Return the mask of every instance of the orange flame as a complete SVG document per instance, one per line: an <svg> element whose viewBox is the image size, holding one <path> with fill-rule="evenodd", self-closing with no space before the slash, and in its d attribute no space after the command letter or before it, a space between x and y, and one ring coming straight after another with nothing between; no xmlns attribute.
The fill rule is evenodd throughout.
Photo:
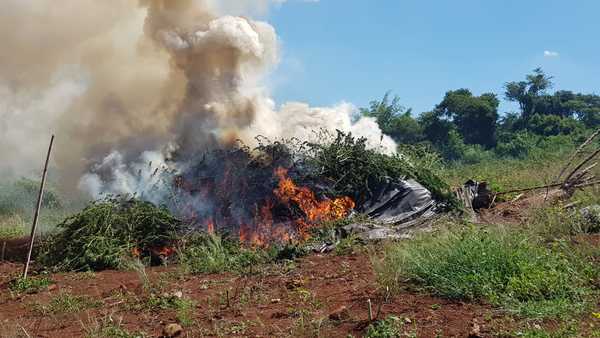
<svg viewBox="0 0 600 338"><path fill-rule="evenodd" d="M301 219L296 221L299 227L299 234L305 239L309 236L308 231L315 223L326 221L337 220L346 217L355 206L354 200L346 196L334 199L335 200L326 199L321 201L317 200L314 192L307 187L300 187L296 186L292 179L288 177L288 170L280 167L275 172L279 179L279 184L274 193L282 202L287 203L291 201L295 202L298 206L307 216L307 221Z"/></svg>
<svg viewBox="0 0 600 338"><path fill-rule="evenodd" d="M140 257L141 255L141 250L139 248L135 247L131 249L131 253L133 257Z"/></svg>
<svg viewBox="0 0 600 338"><path fill-rule="evenodd" d="M252 222L240 224L239 231L239 238L241 242L246 243L254 247L265 247L274 242L289 243L308 239L310 235L310 229L321 222L341 219L347 216L355 206L354 201L348 196L332 199L318 200L314 192L309 187L298 187L288 175L288 170L280 167L275 170L275 175L279 178L278 186L273 192L277 199L288 206L292 203L298 206L307 217L277 224L273 216L274 201L268 198L263 206L255 206L254 218ZM213 220L207 220L206 225L208 233L214 233L215 227Z"/></svg>
<svg viewBox="0 0 600 338"><path fill-rule="evenodd" d="M168 257L174 254L175 253L175 249L171 247L163 247L158 249L152 250L155 255L160 256Z"/></svg>

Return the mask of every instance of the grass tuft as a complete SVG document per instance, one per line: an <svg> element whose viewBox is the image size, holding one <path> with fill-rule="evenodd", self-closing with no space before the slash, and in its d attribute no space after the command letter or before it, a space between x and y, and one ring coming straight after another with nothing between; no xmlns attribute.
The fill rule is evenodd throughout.
<svg viewBox="0 0 600 338"><path fill-rule="evenodd" d="M88 296L82 296L76 295L66 292L61 292L50 300L49 304L42 304L36 303L34 306L34 310L42 315L76 313L88 309L99 307L102 303L102 302L95 300Z"/></svg>
<svg viewBox="0 0 600 338"><path fill-rule="evenodd" d="M118 319L115 319L111 316L107 316L100 320L96 318L88 320L88 323L81 323L85 334L84 338L147 338L146 334L139 332L130 332L125 329L122 324L122 318Z"/></svg>
<svg viewBox="0 0 600 338"><path fill-rule="evenodd" d="M405 337L402 320L399 318L394 316L390 316L382 320L379 320L373 323L368 326L365 334L365 338L394 338Z"/></svg>
<svg viewBox="0 0 600 338"><path fill-rule="evenodd" d="M263 249L245 248L238 242L226 239L218 235L197 234L188 238L178 252L180 265L185 272L194 274L205 273L240 272L259 264L264 264L273 261L277 256L279 251L274 247L268 251Z"/></svg>
<svg viewBox="0 0 600 338"><path fill-rule="evenodd" d="M30 277L25 279L21 278L18 278L10 282L8 286L11 292L18 294L34 294L47 289L49 285L53 283L48 277Z"/></svg>

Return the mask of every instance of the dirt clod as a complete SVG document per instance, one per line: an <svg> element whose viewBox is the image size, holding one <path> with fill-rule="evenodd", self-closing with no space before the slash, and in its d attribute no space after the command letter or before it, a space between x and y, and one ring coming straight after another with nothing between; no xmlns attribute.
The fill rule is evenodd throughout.
<svg viewBox="0 0 600 338"><path fill-rule="evenodd" d="M173 323L171 324L166 325L163 331L163 337L170 338L176 337L180 337L183 333L183 329L179 324Z"/></svg>
<svg viewBox="0 0 600 338"><path fill-rule="evenodd" d="M349 320L350 318L350 313L347 307L345 306L341 306L329 314L329 318L330 320L339 321Z"/></svg>

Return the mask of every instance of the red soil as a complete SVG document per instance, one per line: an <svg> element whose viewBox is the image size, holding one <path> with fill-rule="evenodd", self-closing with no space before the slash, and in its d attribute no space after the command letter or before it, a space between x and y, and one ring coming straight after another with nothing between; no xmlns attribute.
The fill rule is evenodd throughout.
<svg viewBox="0 0 600 338"><path fill-rule="evenodd" d="M368 256L363 253L349 256L315 255L303 258L290 268L280 267L246 277L227 274L188 276L177 276L175 267L147 269L150 281L165 280L167 292L181 291L185 297L195 300L194 324L185 328L184 336L191 337L216 336L218 332L223 336L258 337L315 336L318 325L309 322L322 320L318 331L321 337L347 337L349 333L356 337L362 336L368 323L368 299L372 300L374 315L378 312L381 297ZM122 325L130 331L141 330L153 337L159 337L165 324L177 322L174 310L148 311L128 310L125 303L114 295L120 293L143 294L142 283L136 272L106 271L97 273L93 276L73 273L52 275L55 286L37 294L13 297L6 283L20 272L21 265L5 263L0 265L0 324L22 325L31 337L82 337L89 323L110 315L114 318L123 317ZM483 336L502 330L504 316L484 305L453 302L410 291L406 291L381 306L380 319L393 314L404 321L407 334L416 332L419 337L435 337L438 333L445 337L467 337L476 322ZM46 304L59 293L65 291L80 295L88 295L103 303L101 307L74 314L60 314L44 316L33 310L36 303ZM341 321L329 320L330 315L343 307L348 308Z"/></svg>

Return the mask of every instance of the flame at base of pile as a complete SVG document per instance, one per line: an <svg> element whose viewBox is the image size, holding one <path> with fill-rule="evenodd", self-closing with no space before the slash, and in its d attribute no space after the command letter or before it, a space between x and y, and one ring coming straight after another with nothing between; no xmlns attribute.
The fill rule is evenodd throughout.
<svg viewBox="0 0 600 338"><path fill-rule="evenodd" d="M222 232L239 235L240 241L251 246L264 247L274 243L298 243L310 238L310 230L323 222L339 220L348 216L355 206L354 200L346 196L331 199L326 197L318 198L316 193L307 186L298 186L288 175L289 170L278 165L268 176L264 176L262 184L257 184L249 179L231 174L231 167L215 177L195 177L198 184L192 185L188 182L179 184L186 193L188 201L183 210L186 220L209 233ZM255 169L264 172L265 169Z"/></svg>

